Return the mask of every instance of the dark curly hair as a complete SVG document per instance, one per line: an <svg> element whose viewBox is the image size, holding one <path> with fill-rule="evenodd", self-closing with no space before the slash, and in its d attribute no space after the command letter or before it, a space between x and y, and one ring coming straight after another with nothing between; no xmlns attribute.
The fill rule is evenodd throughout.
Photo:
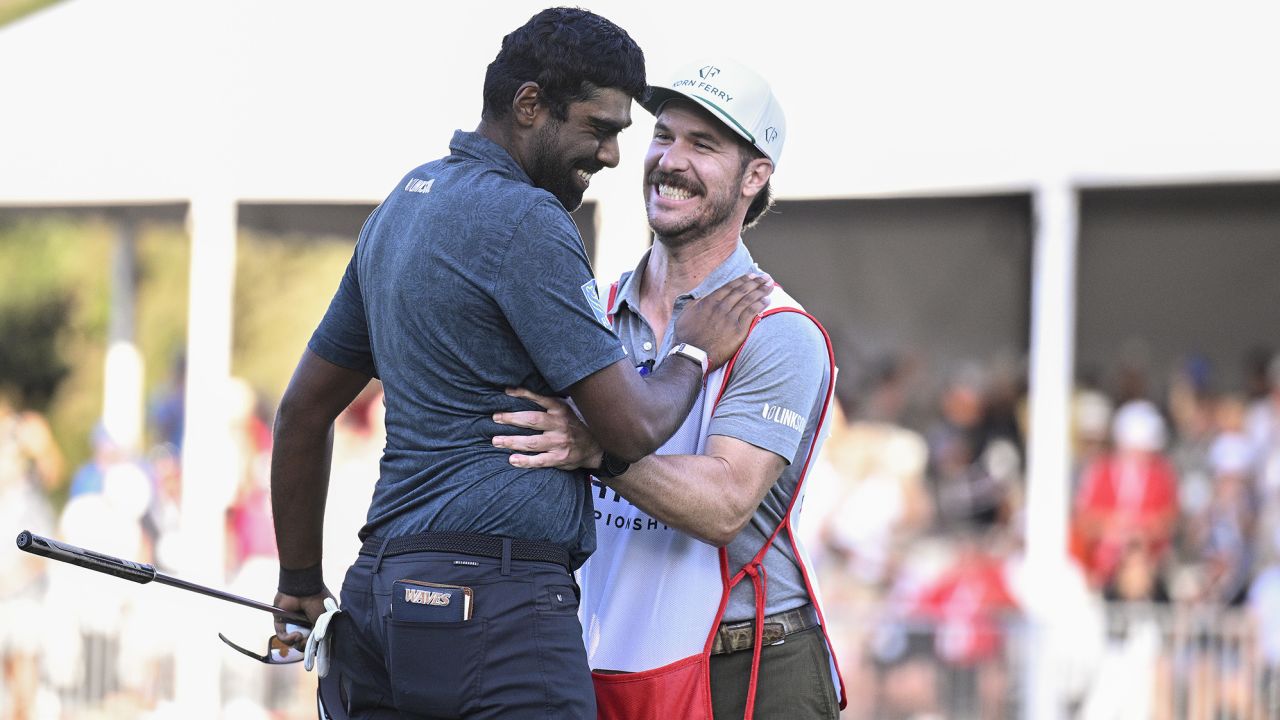
<svg viewBox="0 0 1280 720"><path fill-rule="evenodd" d="M584 9L557 7L544 10L504 38L499 53L487 69L484 85L482 117L487 120L498 120L507 116L517 89L526 81L536 82L554 117L565 121L570 103L589 99L596 88L618 88L637 100L643 99L647 88L643 52L624 30L607 19Z"/></svg>

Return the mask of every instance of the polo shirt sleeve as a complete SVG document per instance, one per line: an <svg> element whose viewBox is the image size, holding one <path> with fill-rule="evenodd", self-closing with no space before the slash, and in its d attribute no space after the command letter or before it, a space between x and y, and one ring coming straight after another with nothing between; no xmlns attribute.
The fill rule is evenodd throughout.
<svg viewBox="0 0 1280 720"><path fill-rule="evenodd" d="M377 374L371 350L366 314L357 269L360 247L358 243L339 285L324 316L308 343L308 348L318 356L336 365L368 374L375 378Z"/></svg>
<svg viewBox="0 0 1280 720"><path fill-rule="evenodd" d="M562 393L574 383L626 357L621 343L609 325L590 265L576 228L559 204L549 199L534 205L516 226L507 252L497 273L493 293L507 320L540 373L555 392Z"/></svg>
<svg viewBox="0 0 1280 720"><path fill-rule="evenodd" d="M807 427L816 422L830 370L826 342L817 326L805 316L795 312L784 312L765 317L751 332L731 373L728 385L710 421L708 434L732 437L781 456L789 465L794 459Z"/></svg>

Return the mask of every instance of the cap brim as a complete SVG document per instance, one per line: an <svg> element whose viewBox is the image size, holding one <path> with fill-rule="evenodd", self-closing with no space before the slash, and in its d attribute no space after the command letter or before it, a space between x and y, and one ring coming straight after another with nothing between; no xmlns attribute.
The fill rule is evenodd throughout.
<svg viewBox="0 0 1280 720"><path fill-rule="evenodd" d="M641 106L656 117L660 112L663 105L674 99L681 99L689 101L709 112L728 128L741 137L754 147L760 148L754 137L720 109L702 98L675 90L669 88L650 86L648 96Z"/></svg>
<svg viewBox="0 0 1280 720"><path fill-rule="evenodd" d="M674 98L684 98L688 99L688 96L673 90L663 87L649 86L646 99L640 103L642 107L655 116L660 112L662 106L668 101Z"/></svg>

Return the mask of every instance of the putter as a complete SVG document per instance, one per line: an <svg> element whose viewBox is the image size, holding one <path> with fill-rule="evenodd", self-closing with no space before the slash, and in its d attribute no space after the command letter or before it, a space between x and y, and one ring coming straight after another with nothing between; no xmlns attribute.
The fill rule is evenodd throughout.
<svg viewBox="0 0 1280 720"><path fill-rule="evenodd" d="M26 552L67 563L141 584L157 582L270 613L281 619L309 628L313 625L305 616L268 604L176 578L157 571L152 565L124 560L40 536L25 530L18 534L16 541L18 548ZM316 701L318 717L322 720L347 720L344 697L339 684L339 673L331 672L326 678L318 678ZM246 652L220 634L222 641L241 651Z"/></svg>
<svg viewBox="0 0 1280 720"><path fill-rule="evenodd" d="M40 536L25 530L18 534L16 541L18 548L26 552L67 563L141 584L146 584L153 581L270 613L281 619L306 627L312 627L306 616L285 610L279 607L173 577L157 571L153 565L124 560Z"/></svg>

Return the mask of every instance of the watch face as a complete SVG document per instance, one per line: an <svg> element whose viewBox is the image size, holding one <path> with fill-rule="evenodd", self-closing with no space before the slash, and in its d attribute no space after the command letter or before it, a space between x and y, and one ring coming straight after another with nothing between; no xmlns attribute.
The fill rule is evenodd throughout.
<svg viewBox="0 0 1280 720"><path fill-rule="evenodd" d="M611 477L615 477L624 473L629 467L629 463L606 452L602 456L602 468L605 473Z"/></svg>

